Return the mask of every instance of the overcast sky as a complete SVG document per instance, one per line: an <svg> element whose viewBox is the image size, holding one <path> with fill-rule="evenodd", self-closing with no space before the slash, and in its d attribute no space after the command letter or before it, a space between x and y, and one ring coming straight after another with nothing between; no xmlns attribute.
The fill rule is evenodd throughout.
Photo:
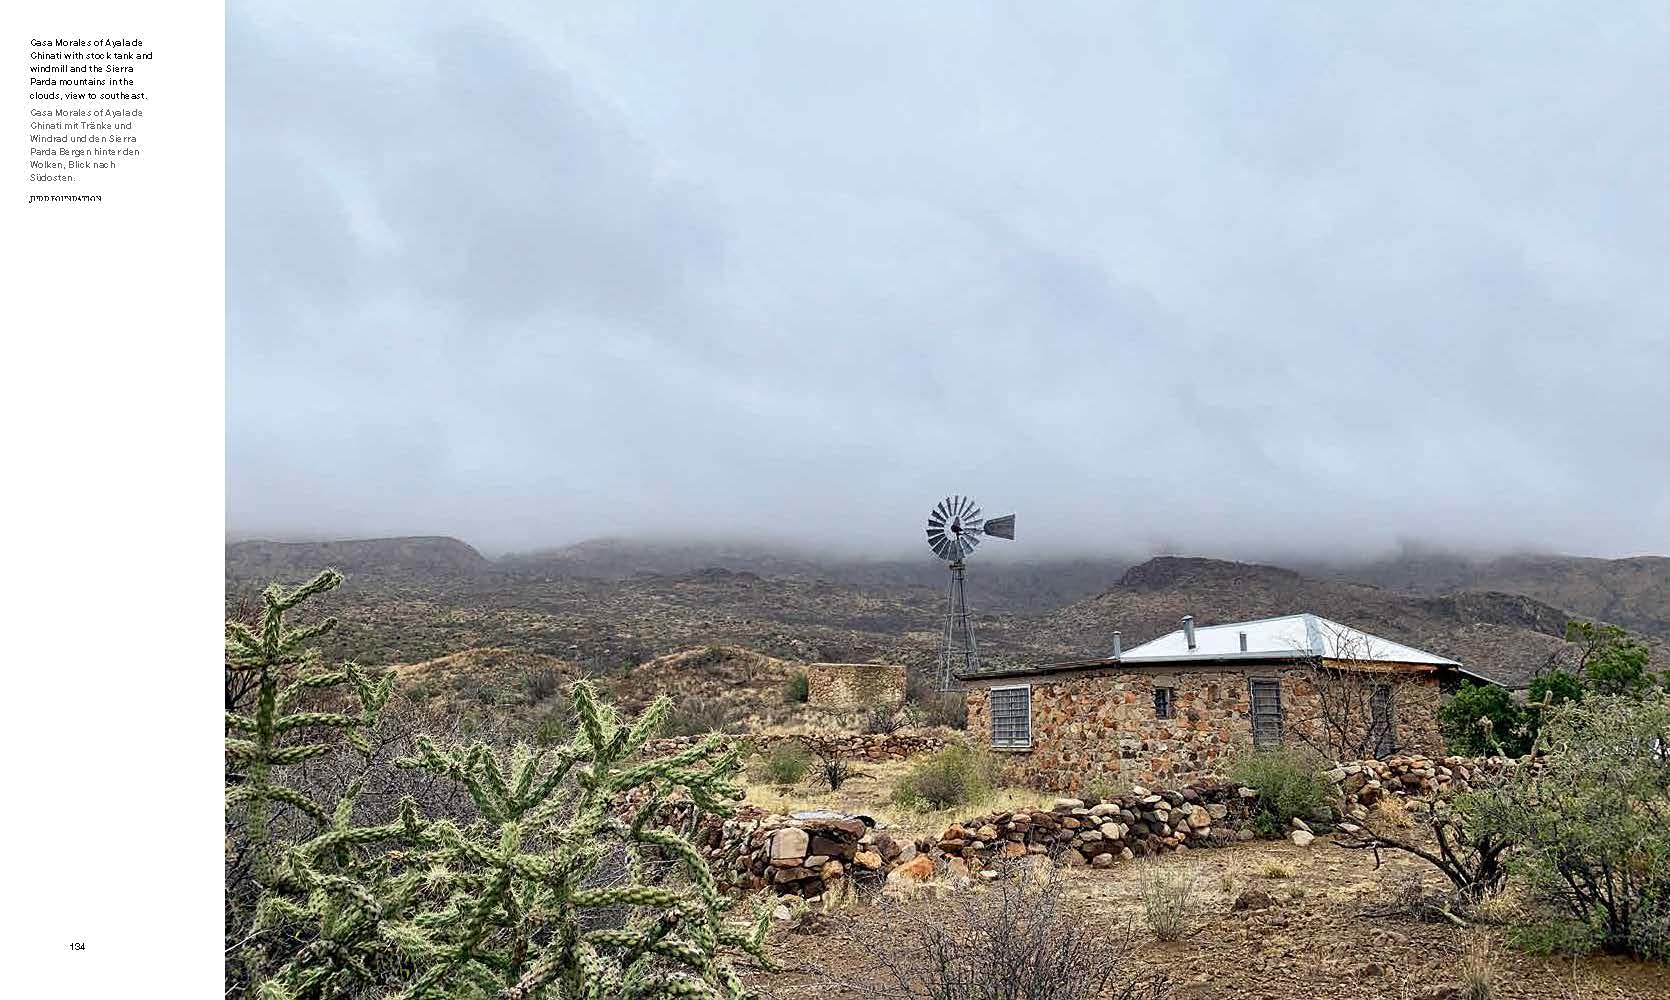
<svg viewBox="0 0 1670 1000"><path fill-rule="evenodd" d="M1368 553L1404 540L1481 549L1531 548L1601 555L1670 552L1670 10L1664 3L1285 4L883 5L283 2L228 7L228 532L238 536L455 534L492 553L608 535L718 535L914 551L928 507L951 491L1020 515L1015 552Z"/></svg>

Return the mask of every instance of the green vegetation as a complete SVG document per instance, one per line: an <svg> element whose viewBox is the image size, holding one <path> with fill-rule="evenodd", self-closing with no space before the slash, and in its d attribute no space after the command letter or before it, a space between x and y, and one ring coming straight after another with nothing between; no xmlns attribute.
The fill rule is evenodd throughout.
<svg viewBox="0 0 1670 1000"><path fill-rule="evenodd" d="M803 669L792 674L785 686L784 695L785 701L794 704L802 704L807 702L809 697L809 679L807 674Z"/></svg>
<svg viewBox="0 0 1670 1000"><path fill-rule="evenodd" d="M1537 743L1545 761L1540 768L1523 768L1512 776L1504 793L1476 803L1481 825L1513 843L1508 869L1555 918L1585 926L1599 949L1661 959L1670 958L1670 768L1670 696L1654 691L1640 698L1597 694L1550 708Z"/></svg>
<svg viewBox="0 0 1670 1000"><path fill-rule="evenodd" d="M984 798L990 794L996 777L995 763L986 755L959 744L953 744L913 766L895 787L892 798L897 803L911 807L941 809L967 804Z"/></svg>
<svg viewBox="0 0 1670 1000"><path fill-rule="evenodd" d="M741 793L734 781L739 761L716 737L670 757L646 760L640 754L671 712L661 699L632 723L618 718L583 681L569 691L578 727L562 747L451 745L420 733L394 773L377 773L368 733L389 701L390 677L375 682L352 664L325 670L307 644L335 626L331 619L291 629L284 616L343 579L329 570L295 591L269 587L256 623L227 623L228 710L226 716L228 857L258 855L247 887L228 882L228 994L283 1000L366 997L483 998L744 997L745 991L726 955L735 950L760 955L767 917L744 929L723 919L729 906L696 848L655 821L668 795L677 790L701 810L725 814ZM384 787L401 773L414 775L414 788L462 791L469 815L462 821L429 810L411 794L380 807L360 799L368 779ZM331 804L306 790L304 763L324 764L345 751L361 755L355 778ZM234 703L232 677L250 680L253 710ZM346 734L336 741L303 733ZM674 864L645 866L648 856Z"/></svg>
<svg viewBox="0 0 1670 1000"><path fill-rule="evenodd" d="M1195 870L1181 867L1164 867L1151 863L1142 876L1141 891L1145 923L1160 941L1176 941L1182 938L1188 928L1191 915L1194 909L1194 891L1198 875Z"/></svg>
<svg viewBox="0 0 1670 1000"><path fill-rule="evenodd" d="M1565 639L1577 647L1575 657L1553 658L1530 682L1526 704L1515 703L1507 691L1492 685L1478 686L1464 680L1456 695L1439 711L1440 726L1449 751L1469 755L1498 754L1517 757L1528 753L1535 742L1546 710L1581 699L1590 694L1642 698L1663 687L1667 679L1649 672L1649 649L1616 626L1573 620L1566 625Z"/></svg>
<svg viewBox="0 0 1670 1000"><path fill-rule="evenodd" d="M1576 671L1590 690L1602 695L1638 695L1661 683L1661 679L1647 671L1649 651L1645 645L1631 638L1618 626L1575 621L1567 624L1566 639L1582 646Z"/></svg>
<svg viewBox="0 0 1670 1000"><path fill-rule="evenodd" d="M1230 767L1230 777L1239 784L1256 789L1259 793L1253 824L1255 829L1268 836L1280 835L1287 830L1292 818L1313 819L1326 808L1332 793L1332 787L1315 756L1301 751L1280 749L1247 753L1235 760Z"/></svg>
<svg viewBox="0 0 1670 1000"><path fill-rule="evenodd" d="M1516 757L1528 752L1533 734L1529 732L1526 707L1516 703L1507 688L1492 684L1477 684L1463 680L1458 691L1439 711L1439 721L1445 744L1452 753L1467 755L1485 755L1499 753ZM1482 725L1480 720L1488 720L1488 726Z"/></svg>
<svg viewBox="0 0 1670 1000"><path fill-rule="evenodd" d="M811 756L807 749L798 742L784 742L778 743L762 756L759 769L762 777L770 783L784 785L796 784L806 776L811 764Z"/></svg>

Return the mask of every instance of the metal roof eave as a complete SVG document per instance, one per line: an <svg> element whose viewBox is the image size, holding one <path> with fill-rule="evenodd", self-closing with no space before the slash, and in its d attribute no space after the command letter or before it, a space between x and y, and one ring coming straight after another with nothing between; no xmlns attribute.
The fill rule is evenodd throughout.
<svg viewBox="0 0 1670 1000"><path fill-rule="evenodd" d="M1018 667L958 676L958 680L969 681L1070 672L1080 670L1126 666L1173 666L1189 664L1280 662L1301 662L1325 659L1312 652L1297 650L1293 651L1256 651L1241 653L1166 655L1065 661L1034 666ZM1486 684L1508 687L1499 681L1469 669L1453 660L1440 663L1424 663L1416 665L1432 667L1435 672L1450 671Z"/></svg>

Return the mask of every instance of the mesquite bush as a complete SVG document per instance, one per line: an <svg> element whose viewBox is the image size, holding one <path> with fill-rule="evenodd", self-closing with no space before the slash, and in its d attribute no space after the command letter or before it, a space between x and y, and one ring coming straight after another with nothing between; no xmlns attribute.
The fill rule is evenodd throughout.
<svg viewBox="0 0 1670 1000"><path fill-rule="evenodd" d="M634 721L620 720L584 681L569 689L577 725L571 741L555 747L444 744L423 734L397 766L460 787L474 804L473 819L426 818L411 796L377 822L359 822L361 781L355 781L329 810L276 777L280 770L332 752L331 743L296 744L292 733L314 727L339 728L358 746L389 696L390 679L374 684L358 668L318 671L302 646L332 623L286 630L284 614L342 581L330 571L295 591L268 590L259 628L227 625L240 666L258 673L261 691L255 716L228 715L227 752L243 769L229 780L227 801L265 857L255 868L260 894L252 927L239 945L248 956L228 990L255 988L264 1000L349 997L452 998L630 998L746 996L729 956L742 951L761 959L766 914L745 928L725 919L730 906L693 844L657 823L670 794L678 791L697 809L726 814L742 793L735 780L741 761L717 736L667 758L642 759L641 750L663 725L672 705L662 698ZM359 713L290 711L304 694L346 684L359 695ZM315 823L309 835L286 840L266 821L274 802L292 806Z"/></svg>

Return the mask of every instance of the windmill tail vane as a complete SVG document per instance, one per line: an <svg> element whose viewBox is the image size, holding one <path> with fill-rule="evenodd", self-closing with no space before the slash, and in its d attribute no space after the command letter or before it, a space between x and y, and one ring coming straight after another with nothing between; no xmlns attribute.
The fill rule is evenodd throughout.
<svg viewBox="0 0 1670 1000"><path fill-rule="evenodd" d="M968 496L954 495L937 503L928 517L926 532L928 543L938 557L947 561L950 574L945 623L939 650L939 681L942 692L955 689L960 678L979 671L978 648L967 606L965 588L965 558L973 552L983 537L1014 539L1015 514L984 518L980 507Z"/></svg>

